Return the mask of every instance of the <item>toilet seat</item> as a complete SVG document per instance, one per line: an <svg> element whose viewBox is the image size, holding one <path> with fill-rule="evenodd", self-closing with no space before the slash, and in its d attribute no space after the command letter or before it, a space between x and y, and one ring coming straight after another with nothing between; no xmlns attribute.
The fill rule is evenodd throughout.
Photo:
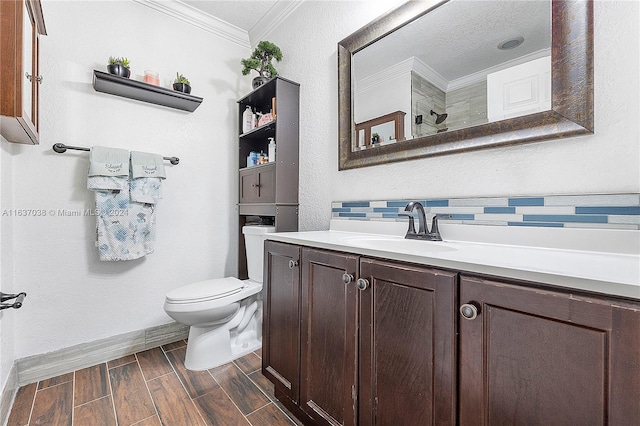
<svg viewBox="0 0 640 426"><path fill-rule="evenodd" d="M205 280L180 287L171 291L166 294L166 303L183 303L183 304L210 301L227 297L240 292L244 286L243 282L234 277L228 277L226 278Z"/></svg>

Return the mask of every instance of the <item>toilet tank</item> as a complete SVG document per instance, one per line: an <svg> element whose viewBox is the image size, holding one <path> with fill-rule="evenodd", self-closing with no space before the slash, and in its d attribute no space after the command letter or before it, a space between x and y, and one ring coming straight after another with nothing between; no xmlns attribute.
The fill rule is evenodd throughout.
<svg viewBox="0 0 640 426"><path fill-rule="evenodd" d="M263 280L263 264L264 244L265 234L275 232L275 226L265 225L247 225L242 228L245 240L247 263L247 267L249 279L261 283Z"/></svg>

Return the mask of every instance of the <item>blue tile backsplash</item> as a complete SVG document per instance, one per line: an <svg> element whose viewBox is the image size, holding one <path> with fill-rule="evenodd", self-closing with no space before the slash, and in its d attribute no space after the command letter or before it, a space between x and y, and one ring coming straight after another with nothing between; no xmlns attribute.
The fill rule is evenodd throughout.
<svg viewBox="0 0 640 426"><path fill-rule="evenodd" d="M425 208L426 214L450 214L452 219L443 219L456 223L479 225L598 228L617 229L640 229L640 194L605 194L603 195L554 195L539 197L498 197L476 198L428 199L418 200ZM348 220L396 221L405 221L409 219L398 215L410 200L332 202L332 218Z"/></svg>

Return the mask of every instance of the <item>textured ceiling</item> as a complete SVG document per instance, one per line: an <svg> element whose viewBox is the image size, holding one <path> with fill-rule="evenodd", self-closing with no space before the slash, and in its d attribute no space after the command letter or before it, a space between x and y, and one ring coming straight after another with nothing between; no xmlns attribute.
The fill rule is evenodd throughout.
<svg viewBox="0 0 640 426"><path fill-rule="evenodd" d="M232 1L228 0L182 0L183 3L195 8L206 14L210 15L246 31L251 30L256 24L278 1L258 0L236 0Z"/></svg>
<svg viewBox="0 0 640 426"><path fill-rule="evenodd" d="M531 53L550 48L551 42L551 8L550 1L538 0L529 1L497 0L454 0L437 8L421 18L382 39L354 55L356 81L399 62L413 57L417 58L449 82ZM524 37L524 43L518 47L511 50L497 50L498 43L519 36Z"/></svg>

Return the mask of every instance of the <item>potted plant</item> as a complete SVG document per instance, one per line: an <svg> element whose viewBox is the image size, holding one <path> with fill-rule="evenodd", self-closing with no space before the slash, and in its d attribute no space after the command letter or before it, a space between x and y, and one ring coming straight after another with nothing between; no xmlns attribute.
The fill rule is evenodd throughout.
<svg viewBox="0 0 640 426"><path fill-rule="evenodd" d="M129 78L130 74L130 70L129 68L130 64L128 59L124 57L110 57L107 69L110 74L116 75L122 77Z"/></svg>
<svg viewBox="0 0 640 426"><path fill-rule="evenodd" d="M377 133L373 133L371 138L372 142L372 144L376 144L379 143L379 134Z"/></svg>
<svg viewBox="0 0 640 426"><path fill-rule="evenodd" d="M240 60L243 67L242 74L247 76L252 69L258 72L259 76L253 79L253 87L254 89L265 83L267 81L272 77L279 75L271 62L274 59L279 62L283 57L280 48L274 44L268 41L260 41L250 57L250 58Z"/></svg>
<svg viewBox="0 0 640 426"><path fill-rule="evenodd" d="M191 92L191 88L189 80L184 76L182 74L176 73L176 78L173 84L173 89L177 91L189 94Z"/></svg>

